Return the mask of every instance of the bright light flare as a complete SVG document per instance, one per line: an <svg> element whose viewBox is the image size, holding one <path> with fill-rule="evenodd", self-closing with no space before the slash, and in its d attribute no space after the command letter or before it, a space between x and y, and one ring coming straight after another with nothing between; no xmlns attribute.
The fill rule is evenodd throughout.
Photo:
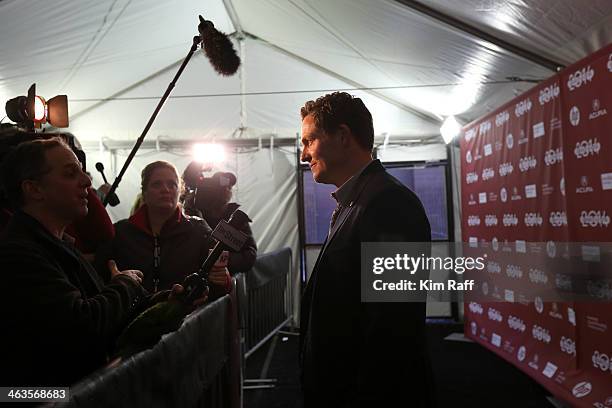
<svg viewBox="0 0 612 408"><path fill-rule="evenodd" d="M461 129L461 125L456 121L455 117L451 115L446 118L440 129L440 131L445 143L448 144L460 133Z"/></svg>
<svg viewBox="0 0 612 408"><path fill-rule="evenodd" d="M46 104L45 100L41 97L37 95L34 99L34 121L40 122L44 122L46 118Z"/></svg>
<svg viewBox="0 0 612 408"><path fill-rule="evenodd" d="M201 163L205 163L216 164L224 162L226 157L225 150L223 145L217 144L195 144L193 147L193 156L194 160Z"/></svg>

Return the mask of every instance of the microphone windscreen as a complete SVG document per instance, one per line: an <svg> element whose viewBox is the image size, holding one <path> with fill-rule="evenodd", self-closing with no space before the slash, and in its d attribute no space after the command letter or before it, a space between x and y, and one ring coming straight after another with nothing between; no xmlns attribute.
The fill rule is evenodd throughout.
<svg viewBox="0 0 612 408"><path fill-rule="evenodd" d="M103 172L104 170L104 166L101 162L97 162L95 165L95 167L99 172Z"/></svg>
<svg viewBox="0 0 612 408"><path fill-rule="evenodd" d="M202 38L202 47L213 67L219 74L226 76L233 75L237 70L240 64L240 60L236 52L230 39L224 34L218 31L210 21L204 20L202 16L199 16L200 22L198 29Z"/></svg>

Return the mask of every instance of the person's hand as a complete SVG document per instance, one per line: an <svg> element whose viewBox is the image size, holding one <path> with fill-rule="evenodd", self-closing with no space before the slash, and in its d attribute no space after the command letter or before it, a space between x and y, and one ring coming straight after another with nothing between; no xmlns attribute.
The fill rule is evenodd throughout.
<svg viewBox="0 0 612 408"><path fill-rule="evenodd" d="M179 298L184 291L184 287L180 284L174 284L171 290L171 292L168 298L169 301L174 300ZM195 308L200 306L204 304L208 299L208 288L200 297L196 299L192 302L192 306Z"/></svg>
<svg viewBox="0 0 612 408"><path fill-rule="evenodd" d="M231 277L227 268L223 266L218 266L214 265L211 270L208 277L209 281L213 284L219 286L226 286L229 279Z"/></svg>
<svg viewBox="0 0 612 408"><path fill-rule="evenodd" d="M110 190L111 186L111 185L107 183L103 183L100 187L99 186L97 190L102 193L106 196Z"/></svg>
<svg viewBox="0 0 612 408"><path fill-rule="evenodd" d="M111 275L111 280L121 275L125 275L134 280L140 284L142 284L143 273L139 270L129 270L119 271L119 270L114 260L109 260L108 265Z"/></svg>

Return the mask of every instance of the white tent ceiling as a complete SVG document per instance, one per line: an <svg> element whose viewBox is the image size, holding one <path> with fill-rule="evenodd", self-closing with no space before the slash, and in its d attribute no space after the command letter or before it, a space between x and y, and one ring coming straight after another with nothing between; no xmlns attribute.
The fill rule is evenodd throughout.
<svg viewBox="0 0 612 408"><path fill-rule="evenodd" d="M236 33L232 39L244 38L240 49L244 68L233 78L218 77L200 52L192 59L150 132L149 137L186 139L244 137L257 137L270 134L292 138L299 130L299 108L304 102L334 89L369 88L350 92L364 97L375 118L375 133L420 138L438 134L441 118L454 113L465 121L472 120L532 86L527 82L507 82L506 77L541 79L553 74L550 68L503 48L503 41L565 66L612 41L612 2L605 0L574 1L564 0L499 1L493 0L435 0L419 3L407 0L184 0L157 2L148 0L5 0L0 1L0 102L25 93L29 85L36 81L39 94L48 97L65 92L70 98L71 131L84 140L136 138L191 45L191 39L197 32L197 14L202 14L225 33ZM412 8L417 4L451 17L451 24ZM481 39L452 22L466 24L496 38Z"/></svg>

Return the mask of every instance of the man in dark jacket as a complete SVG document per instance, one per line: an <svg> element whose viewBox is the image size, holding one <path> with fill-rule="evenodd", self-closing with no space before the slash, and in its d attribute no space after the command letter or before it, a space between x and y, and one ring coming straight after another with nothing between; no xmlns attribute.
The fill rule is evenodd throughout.
<svg viewBox="0 0 612 408"><path fill-rule="evenodd" d="M387 173L378 160L372 160L373 134L372 117L362 101L347 94L337 92L306 103L302 110L302 160L308 162L316 182L336 185L338 189L332 194L339 205L332 216L330 231L317 260L304 293L301 308L301 347L302 383L306 407L427 407L431 405L430 371L425 344L425 303L395 303L361 302L360 277L361 244L365 242L430 242L430 226L422 205L416 195Z"/></svg>
<svg viewBox="0 0 612 408"><path fill-rule="evenodd" d="M146 293L140 284L142 275L140 271L130 270L121 272L113 267L111 282L105 286L91 266L72 245L71 240L64 232L67 225L87 213L87 198L90 181L72 150L58 138L23 143L5 158L2 168L2 187L17 211L10 221L0 242L0 268L2 275L2 295L0 299L0 320L3 324L3 346L0 350L0 383L4 386L68 386L107 362L107 354L118 335L145 300Z"/></svg>

